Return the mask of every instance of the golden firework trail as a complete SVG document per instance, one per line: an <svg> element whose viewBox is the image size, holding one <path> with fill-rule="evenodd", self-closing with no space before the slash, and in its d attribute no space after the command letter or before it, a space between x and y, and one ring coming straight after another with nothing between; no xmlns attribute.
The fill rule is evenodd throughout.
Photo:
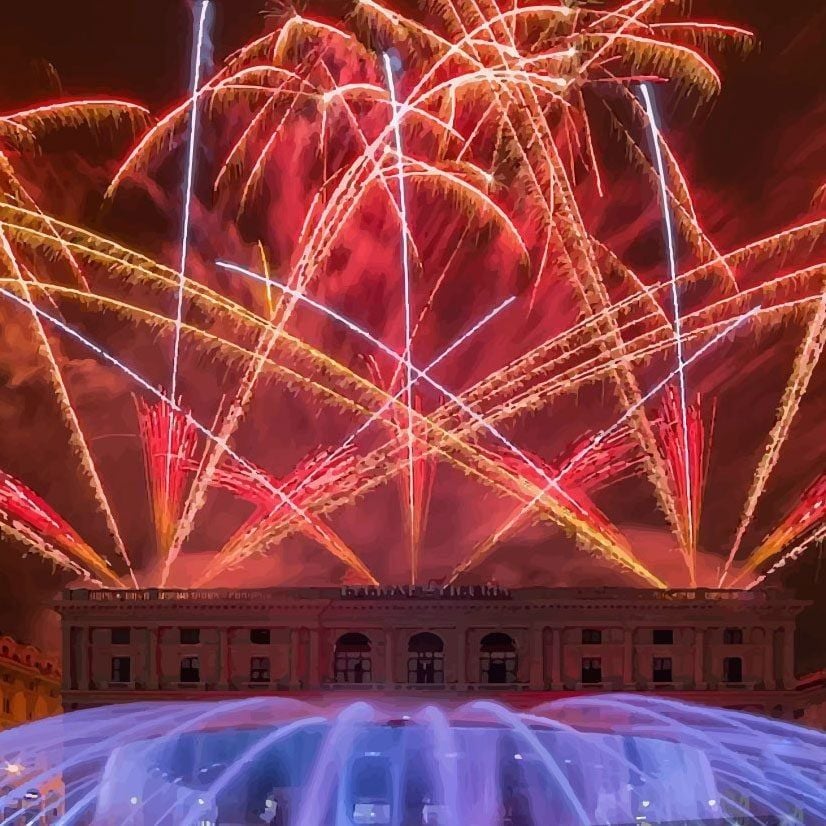
<svg viewBox="0 0 826 826"><path fill-rule="evenodd" d="M718 585L723 585L742 542L743 537L753 517L759 500L766 486L768 479L778 460L782 447L786 441L794 419L826 343L826 280L824 280L823 292L810 321L795 357L790 376L784 390L774 426L770 432L747 495L746 503Z"/></svg>

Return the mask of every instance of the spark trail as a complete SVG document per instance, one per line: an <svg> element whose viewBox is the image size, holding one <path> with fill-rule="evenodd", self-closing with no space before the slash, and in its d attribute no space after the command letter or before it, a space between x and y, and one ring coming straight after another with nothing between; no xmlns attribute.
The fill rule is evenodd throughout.
<svg viewBox="0 0 826 826"><path fill-rule="evenodd" d="M696 539L692 503L693 502L689 440L687 391L686 387L678 280L676 246L669 201L666 174L661 145L661 137L651 93L647 84L642 83L640 87L644 102L656 164L662 213L664 221L669 273L674 320L674 333L678 367L677 371L680 399L680 413L682 421L683 460L685 495L683 506L685 534L683 540L683 547L687 555L692 586L696 585Z"/></svg>
<svg viewBox="0 0 826 826"><path fill-rule="evenodd" d="M418 379L422 379L449 400L499 442L510 450L536 473L543 477L550 487L554 487L562 497L576 507L576 503L551 479L547 475L544 469L540 467L526 454L481 415L443 385L437 382L410 361L411 371ZM404 358L367 331L348 318L300 292L275 281L269 281L273 286L340 323L375 346L399 364L404 364ZM236 272L254 280L262 280L262 276L232 263L217 261L218 266Z"/></svg>
<svg viewBox="0 0 826 826"><path fill-rule="evenodd" d="M177 396L177 389L185 278L188 256L191 218L198 118L198 98L203 47L209 0L202 0L198 8L197 25L193 50L193 75L190 100L191 111L187 150L184 196L184 205L182 221L182 235L176 313L170 393L173 399Z"/></svg>
<svg viewBox="0 0 826 826"><path fill-rule="evenodd" d="M497 532L497 539L505 534L521 521L529 510L535 506L551 486L558 487L563 478L583 459L620 428L636 412L636 408L645 404L666 387L678 371L674 370L656 385L633 406L625 411L612 425L596 434L584 447L580 449L556 475L551 482L517 513L513 514ZM685 361L684 368L698 359L718 342L750 318L757 314L760 309L759 305L730 323ZM460 575L481 560L472 557L454 570L449 581L453 582ZM495 542L485 543L485 547L492 549Z"/></svg>
<svg viewBox="0 0 826 826"><path fill-rule="evenodd" d="M781 449L787 438L793 421L826 344L826 286L795 356L791 372L778 409L775 423L769 435L749 490L742 515L718 585L722 587L738 551L747 528L751 522L770 475L778 461Z"/></svg>
<svg viewBox="0 0 826 826"><path fill-rule="evenodd" d="M182 220L180 264L179 268L170 388L171 399L176 399L178 395L178 380L181 331L183 319L183 303L189 245L198 120L198 100L200 85L201 66L203 59L203 48L209 0L202 0L198 7L197 20L193 42L190 127L188 136L184 190L184 204ZM166 456L166 490L171 488L171 472L173 428L170 423L168 430L168 440ZM168 541L161 550L164 555L168 554L174 535L167 529L163 535Z"/></svg>
<svg viewBox="0 0 826 826"><path fill-rule="evenodd" d="M417 560L418 551L414 527L416 522L415 469L412 398L411 299L410 270L410 257L408 248L409 230L400 119L401 115L395 87L392 62L389 54L383 53L383 62L391 103L391 113L397 163L397 172L401 221L401 234L404 316L404 367L406 376L405 387L405 397L407 432L407 487L410 534L409 538L411 567L410 576L411 585L415 585L418 565Z"/></svg>
<svg viewBox="0 0 826 826"><path fill-rule="evenodd" d="M135 381L138 385L164 403L177 413L184 416L199 432L212 442L219 444L224 452L252 474L266 489L312 527L312 520L291 498L285 495L281 489L273 485L267 478L260 475L255 467L251 465L210 429L201 423L168 396L150 384L145 378L112 355L106 350L57 318L1 287L0 294L18 304L28 308L42 318L48 321L68 336L78 342ZM372 584L377 584L377 580L357 557L342 560L368 578Z"/></svg>
<svg viewBox="0 0 826 826"><path fill-rule="evenodd" d="M388 399L354 431L350 433L340 446L316 464L292 490L292 496L296 497L310 486L317 486L320 475L332 473L337 462L348 454L359 437L375 422L381 421L389 409L405 395L406 388L402 387L393 397ZM460 336L429 364L422 371L422 375L426 375L480 330L503 310L515 301L515 297L509 297L488 313ZM242 559L251 552L252 546L249 551L245 550L241 541L237 539L234 543L236 550L237 558ZM258 527L259 520L251 518L245 526L247 535ZM411 388L417 381L416 377L411 377ZM273 510L269 517L277 516L277 510ZM240 535L240 529L236 536ZM239 546L242 550L238 551Z"/></svg>

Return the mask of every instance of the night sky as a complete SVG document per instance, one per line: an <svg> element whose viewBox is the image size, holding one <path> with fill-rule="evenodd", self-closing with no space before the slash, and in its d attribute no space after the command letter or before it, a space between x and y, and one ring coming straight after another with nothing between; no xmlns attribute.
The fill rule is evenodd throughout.
<svg viewBox="0 0 826 826"><path fill-rule="evenodd" d="M707 231L732 246L784 226L811 209L812 193L824 179L826 152L826 97L822 79L826 74L826 4L821 0L781 3L764 0L698 0L692 5L694 18L726 21L754 29L761 45L744 58L730 53L722 62L723 90L717 101L694 116L684 108L673 113L674 146L691 175ZM108 96L140 102L156 113L162 112L185 93L189 72L190 9L183 0L76 0L6 3L0 28L0 109L9 111L59 97ZM23 558L5 548L0 565L0 628L55 649L55 621L42 610L60 580L36 557ZM815 549L795 565L785 582L802 598L817 600L801 622L799 646L800 670L826 666L826 571L822 571L820 553ZM262 0L218 0L213 39L218 61L263 29ZM819 396L807 401L809 423L826 416L822 371L810 390ZM12 435L7 430L0 438L2 456ZM324 12L331 17L342 11L326 3Z"/></svg>

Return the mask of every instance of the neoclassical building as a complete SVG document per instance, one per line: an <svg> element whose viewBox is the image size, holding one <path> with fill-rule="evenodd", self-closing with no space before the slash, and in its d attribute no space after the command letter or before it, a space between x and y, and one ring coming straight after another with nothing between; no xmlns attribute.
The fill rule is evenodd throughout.
<svg viewBox="0 0 826 826"><path fill-rule="evenodd" d="M777 590L650 590L615 588L525 588L511 591L495 586L467 586L459 588L278 588L255 590L66 590L56 606L63 619L63 702L66 709L131 700L272 693L311 696L327 692L379 692L397 695L425 692L458 699L487 692L520 707L580 691L648 691L728 707L752 710L786 718L801 717L806 700L794 677L794 620L805 604Z"/></svg>
<svg viewBox="0 0 826 826"><path fill-rule="evenodd" d="M61 672L57 663L33 646L20 643L6 635L0 635L0 730L19 724L49 716L61 712Z"/></svg>

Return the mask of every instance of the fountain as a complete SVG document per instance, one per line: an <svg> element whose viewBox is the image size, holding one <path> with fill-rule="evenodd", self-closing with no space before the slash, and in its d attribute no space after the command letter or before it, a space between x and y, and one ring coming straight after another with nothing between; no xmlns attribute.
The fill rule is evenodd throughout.
<svg viewBox="0 0 826 826"><path fill-rule="evenodd" d="M777 720L650 697L615 694L563 698L523 714L486 699L460 704L390 701L314 704L269 696L231 701L139 703L81 710L0 733L0 772L6 770L0 797L0 824L94 824L102 826L237 826L263 823L272 826L586 826L629 824L826 824L826 735Z"/></svg>

